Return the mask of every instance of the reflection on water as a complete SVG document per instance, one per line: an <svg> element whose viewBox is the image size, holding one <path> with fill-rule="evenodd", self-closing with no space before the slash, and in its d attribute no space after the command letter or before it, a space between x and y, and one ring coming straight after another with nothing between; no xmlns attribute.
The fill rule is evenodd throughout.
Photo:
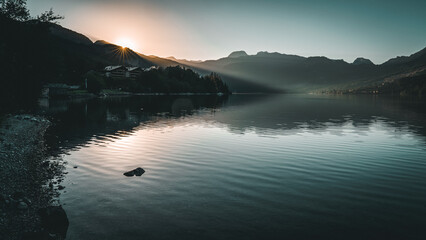
<svg viewBox="0 0 426 240"><path fill-rule="evenodd" d="M157 122L163 119L174 119L185 118L186 116L196 114L195 110L202 110L214 112L226 102L228 97L206 96L180 97L172 96L147 96L143 97L133 97L97 99L84 100L44 101L40 108L40 112L53 118L54 125L51 129L51 138L49 143L50 147L70 148L83 145L93 137L104 139L106 135L110 137L119 136L126 136L130 134L141 124L149 124Z"/></svg>
<svg viewBox="0 0 426 240"><path fill-rule="evenodd" d="M426 172L426 114L423 102L380 98L369 96L246 95L236 95L225 98L213 96L183 97L146 97L103 99L75 102L50 102L40 109L54 119L55 125L51 130L50 146L60 152L68 163L67 169L69 173L65 181L66 191L61 194L61 200L70 218L69 239L347 239L422 239L426 232L423 228L426 214L426 183L424 179ZM140 166L147 171L142 177L126 178L122 173Z"/></svg>

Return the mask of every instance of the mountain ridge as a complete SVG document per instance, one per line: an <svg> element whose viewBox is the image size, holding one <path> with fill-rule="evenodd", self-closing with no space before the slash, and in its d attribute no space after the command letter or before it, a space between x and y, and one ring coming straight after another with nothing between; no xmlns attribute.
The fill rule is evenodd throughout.
<svg viewBox="0 0 426 240"><path fill-rule="evenodd" d="M370 65L376 65L369 59L368 59L361 57L357 57L359 58L356 58L352 64L357 65L361 65L365 64Z"/></svg>
<svg viewBox="0 0 426 240"><path fill-rule="evenodd" d="M410 55L390 59L384 63L376 65L371 60L360 57L349 63L341 59L333 59L323 56L313 56L307 57L274 52L260 51L254 55L249 55L243 50L231 52L228 56L215 60L198 61L182 60L173 57L165 58L154 56L148 56L119 46L100 39L93 44L98 45L104 49L104 57L112 62L143 67L148 67L154 65L163 67L179 65L185 67L189 67L201 74L207 74L211 72L216 72L222 75L226 83L235 91L250 91L259 90L268 92L309 91L333 87L340 89L348 89L384 81L396 75L405 75L411 72L419 72L419 68L426 66L426 48ZM117 51L126 51L123 58L117 60Z"/></svg>
<svg viewBox="0 0 426 240"><path fill-rule="evenodd" d="M54 66L48 76L44 77L45 81L56 81L74 84L86 73L90 70L101 70L107 65L129 65L147 68L153 66L165 67L178 65L192 69L200 74L219 73L233 91L242 92L307 92L325 89L351 89L378 84L400 77L415 76L425 74L426 68L426 48L407 56L392 58L382 64L376 65L364 58L356 60L352 63L348 63L340 59L332 59L322 56L305 57L274 52L261 51L253 55L249 55L244 51L235 51L228 56L215 60L198 61L182 60L174 58L163 58L155 56L150 56L101 40L94 42L82 34L55 24L42 24L31 22L15 22L8 20L0 19L11 32L17 32L16 36L6 35L1 41L10 41L15 48L22 48L18 41L12 41L18 36L24 39L31 39L35 36L39 36L38 42L29 42L25 48L34 53L34 57L45 55L45 52L49 53L51 60L47 61ZM41 43L44 47L44 52L35 51Z"/></svg>
<svg viewBox="0 0 426 240"><path fill-rule="evenodd" d="M249 55L244 51L240 50L242 51L235 51L228 55L228 58L237 58L247 56Z"/></svg>
<svg viewBox="0 0 426 240"><path fill-rule="evenodd" d="M303 92L310 91L315 91L323 89L355 89L363 86L380 84L394 76L419 75L424 74L423 68L426 68L426 48L405 57L398 57L390 59L384 63L377 65L364 58L357 58L352 64L340 59L332 59L322 56L305 57L296 55L290 55L279 53L259 52L254 55L241 56L237 58L231 57L226 57L215 60L208 60L198 63L187 61L184 62L192 67L206 72L213 71L225 76L224 81L229 77L242 79L274 89L285 91ZM177 58L176 62L181 62ZM233 83L228 83L231 87Z"/></svg>

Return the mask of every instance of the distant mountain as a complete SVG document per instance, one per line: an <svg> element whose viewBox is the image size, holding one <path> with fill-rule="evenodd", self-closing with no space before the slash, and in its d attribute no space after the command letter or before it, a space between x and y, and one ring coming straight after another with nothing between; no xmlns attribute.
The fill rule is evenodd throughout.
<svg viewBox="0 0 426 240"><path fill-rule="evenodd" d="M137 66L145 68L155 65L150 61L141 57L139 54L128 48L123 48L120 46L103 41L96 41L92 47L97 51L100 56L107 60L114 65L124 65Z"/></svg>
<svg viewBox="0 0 426 240"><path fill-rule="evenodd" d="M227 83L233 90L238 91L244 88L244 85L254 84L277 91L294 92L305 92L318 91L326 89L356 89L362 87L380 84L385 81L389 81L408 76L426 74L426 50L424 49L408 57L398 57L380 65L373 64L370 60L363 58L358 58L352 63L348 63L342 60L335 60L324 57L303 57L295 55L289 55L278 53L260 52L255 55L245 55L243 51L234 52L227 57L216 60L210 60L198 63L189 61L181 62L201 71L208 72L213 71L222 75Z"/></svg>
<svg viewBox="0 0 426 240"><path fill-rule="evenodd" d="M112 45L112 43L110 43L104 40L97 40L97 41L93 43L96 45L104 46L107 45Z"/></svg>
<svg viewBox="0 0 426 240"><path fill-rule="evenodd" d="M234 51L236 52L232 52L228 57L229 58L236 58L248 56L248 54L244 51Z"/></svg>
<svg viewBox="0 0 426 240"><path fill-rule="evenodd" d="M259 52L254 55L249 55L244 51L234 51L227 57L216 60L201 61L179 60L173 57L165 58L150 56L104 41L98 41L93 43L85 36L57 25L51 25L50 30L51 35L80 46L84 45L90 47L90 51L81 49L83 55L92 52L91 60L100 58L104 62L115 65L121 64L144 67L157 66L163 67L180 65L185 67L189 67L201 74L208 74L212 72L219 73L232 90L238 92L305 92L329 90L333 89L344 90L369 88L380 85L386 82L398 81L410 77L426 74L426 48L408 57L399 57L392 59L380 65L375 65L371 60L359 57L352 63L348 63L342 60L335 60L324 57L305 57L274 52ZM79 54L76 50L73 54Z"/></svg>
<svg viewBox="0 0 426 240"><path fill-rule="evenodd" d="M395 58L393 58L382 64L384 66L389 66L396 67L394 66L407 67L424 67L426 60L426 48L423 49L409 56L399 56Z"/></svg>
<svg viewBox="0 0 426 240"><path fill-rule="evenodd" d="M360 57L356 59L355 59L353 63L351 64L356 65L374 65L374 64L371 60Z"/></svg>
<svg viewBox="0 0 426 240"><path fill-rule="evenodd" d="M322 56L314 57L305 57L278 53L260 52L254 55L249 55L244 51L237 51L232 53L227 57L216 60L199 61L181 60L172 57L166 58L145 55L126 48L104 41L91 42L89 38L81 34L54 24L31 21L27 22L18 22L0 17L0 29L4 33L0 39L0 71L8 76L2 77L2 82L6 79L21 79L30 78L39 79L40 83L57 82L72 84L79 84L86 73L91 70L100 70L109 65L129 65L143 67L159 66L163 67L180 65L184 67L189 67L201 74L218 73L228 85L232 91L241 92L308 92L317 91L363 89L372 89L377 86L408 86L416 88L424 83L422 76L426 76L426 48L410 56L394 58L380 65L373 64L369 59L359 58L352 63L348 63L342 60L334 60ZM404 83L414 78L416 86ZM32 87L27 84L30 92Z"/></svg>
<svg viewBox="0 0 426 240"><path fill-rule="evenodd" d="M84 35L51 23L43 23L36 21L18 22L5 17L0 14L0 27L2 34L0 38L0 109L10 108L11 102L15 105L25 105L29 103L35 103L44 84L49 83L64 83L74 85L81 85L87 73L92 70L101 71L108 65L128 65L144 67L159 66L165 67L179 65L179 63L169 60L137 53L130 49L125 48L103 41L98 41L94 43Z"/></svg>
<svg viewBox="0 0 426 240"><path fill-rule="evenodd" d="M62 27L62 26L55 24L50 24L49 30L52 35L78 44L88 45L92 45L92 41L87 37L82 34L76 32Z"/></svg>
<svg viewBox="0 0 426 240"><path fill-rule="evenodd" d="M103 40L99 40L94 43L96 45L101 46L104 52L104 56L114 63L119 64L125 65L138 66L144 68L155 66L166 67L171 66L184 65L177 62L172 59L166 58L161 58L156 56L150 55L146 55L133 51L132 49L126 48L123 49L122 47L108 42Z"/></svg>
<svg viewBox="0 0 426 240"><path fill-rule="evenodd" d="M138 54L139 56L147 61L151 62L151 66L158 66L163 67L176 66L180 65L181 66L185 66L185 64L178 63L177 61L173 61L173 60L152 55L146 55L139 53Z"/></svg>

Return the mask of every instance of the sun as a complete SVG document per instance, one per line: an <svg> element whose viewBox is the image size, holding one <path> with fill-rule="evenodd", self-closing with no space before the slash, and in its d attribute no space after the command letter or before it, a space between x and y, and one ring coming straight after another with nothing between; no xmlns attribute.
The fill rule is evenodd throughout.
<svg viewBox="0 0 426 240"><path fill-rule="evenodd" d="M125 38L121 38L116 41L116 44L122 47L123 48L135 49L135 45L133 41L131 39Z"/></svg>

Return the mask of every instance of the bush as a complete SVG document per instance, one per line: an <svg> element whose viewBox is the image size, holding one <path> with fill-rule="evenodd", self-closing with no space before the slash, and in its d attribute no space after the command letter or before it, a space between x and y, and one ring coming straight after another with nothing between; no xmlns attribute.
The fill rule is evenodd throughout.
<svg viewBox="0 0 426 240"><path fill-rule="evenodd" d="M94 71L91 71L86 74L86 78L85 81L87 81L87 91L91 93L98 94L105 86L105 82L102 75L101 74Z"/></svg>

